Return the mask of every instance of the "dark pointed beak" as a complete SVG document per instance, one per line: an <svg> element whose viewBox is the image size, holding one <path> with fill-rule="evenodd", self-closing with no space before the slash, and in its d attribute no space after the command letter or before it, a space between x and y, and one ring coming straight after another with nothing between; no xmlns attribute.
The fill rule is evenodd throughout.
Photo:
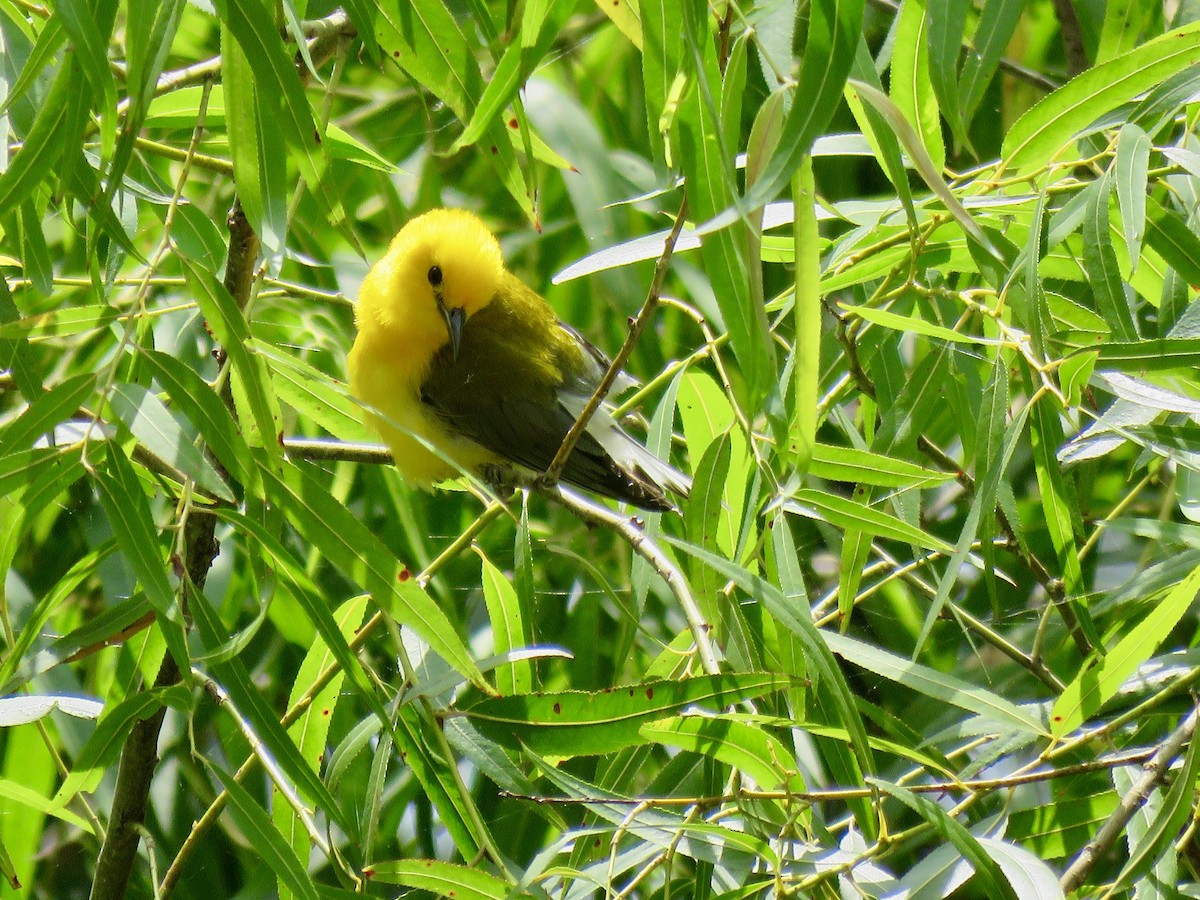
<svg viewBox="0 0 1200 900"><path fill-rule="evenodd" d="M456 362L459 355L463 329L466 319L466 314L464 309L460 307L448 307L443 304L440 309L446 322L450 339L452 358Z"/></svg>

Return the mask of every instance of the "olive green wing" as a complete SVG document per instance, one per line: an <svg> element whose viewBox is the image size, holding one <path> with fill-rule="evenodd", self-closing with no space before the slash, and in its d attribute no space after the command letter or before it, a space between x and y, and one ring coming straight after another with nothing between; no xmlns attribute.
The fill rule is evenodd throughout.
<svg viewBox="0 0 1200 900"><path fill-rule="evenodd" d="M549 339L540 323L515 317L502 304L494 303L472 316L464 328L458 359L453 359L447 348L437 354L422 388L422 400L452 429L511 462L539 474L549 466L575 420L575 411L584 405L603 376L602 355L565 326ZM648 508L670 508L662 489L640 470L621 466L589 430L581 438L568 460L561 480L580 488ZM629 443L637 445L613 423L612 427Z"/></svg>

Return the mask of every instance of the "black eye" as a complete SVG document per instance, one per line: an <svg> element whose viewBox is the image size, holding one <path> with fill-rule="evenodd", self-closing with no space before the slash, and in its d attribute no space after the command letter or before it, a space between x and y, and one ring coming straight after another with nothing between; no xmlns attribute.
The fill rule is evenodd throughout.
<svg viewBox="0 0 1200 900"><path fill-rule="evenodd" d="M428 270L427 277L429 282L433 287L437 287L441 285L443 280L443 275L440 266L434 265Z"/></svg>

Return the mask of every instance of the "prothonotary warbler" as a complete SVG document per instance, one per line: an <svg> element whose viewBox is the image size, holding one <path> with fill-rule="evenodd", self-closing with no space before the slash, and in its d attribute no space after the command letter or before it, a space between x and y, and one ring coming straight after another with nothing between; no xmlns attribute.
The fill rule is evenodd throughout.
<svg viewBox="0 0 1200 900"><path fill-rule="evenodd" d="M478 217L464 210L436 209L412 219L395 235L385 256L373 266L362 285L356 312L358 333L348 360L351 392L365 405L368 420L389 446L404 478L425 488L467 470L492 483L527 483L546 470L610 363L603 354L557 317L547 302L506 269L496 237ZM595 413L563 469L563 482L647 509L672 509L667 492L687 496L690 479L653 455L618 424L607 404Z"/></svg>

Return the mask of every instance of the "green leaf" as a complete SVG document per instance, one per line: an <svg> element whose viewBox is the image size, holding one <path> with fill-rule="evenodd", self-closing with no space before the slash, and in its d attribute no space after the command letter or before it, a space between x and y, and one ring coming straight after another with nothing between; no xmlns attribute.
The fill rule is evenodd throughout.
<svg viewBox="0 0 1200 900"><path fill-rule="evenodd" d="M788 454L799 472L809 471L815 454L820 378L822 324L820 286L820 259L819 236L815 208L817 200L811 157L804 156L791 186L796 211L793 226L793 243L795 270L794 291L795 344L792 354L793 377L792 416Z"/></svg>
<svg viewBox="0 0 1200 900"><path fill-rule="evenodd" d="M1200 589L1200 567L1197 567L1182 581L1171 590L1163 600L1152 607L1147 615L1122 637L1115 647L1081 671L1056 700L1051 713L1052 734L1061 737L1073 731L1093 716L1106 701L1110 700L1142 663L1149 659L1194 601Z"/></svg>
<svg viewBox="0 0 1200 900"><path fill-rule="evenodd" d="M0 429L0 454L6 455L12 452L30 449L35 442L64 421L74 416L81 406L95 392L96 376L92 373L79 373L59 383L29 405L21 415Z"/></svg>
<svg viewBox="0 0 1200 900"><path fill-rule="evenodd" d="M230 153L239 200L248 222L271 253L280 253L287 238L286 156L276 107L267 101L267 97L277 98L278 94L264 94L266 88L257 82L258 74L251 65L246 53L227 26L222 28L223 95L228 113L225 117Z"/></svg>
<svg viewBox="0 0 1200 900"><path fill-rule="evenodd" d="M785 596L779 588L736 564L686 542L664 537L666 541L689 555L701 560L735 583L752 598L763 605L767 612L799 639L804 648L811 688L831 704L836 714L835 724L840 724L850 735L850 742L861 770L870 773L874 766L864 726L846 681L825 640L826 632L817 629L807 606L798 604L795 596ZM871 834L870 816L858 816L859 825Z"/></svg>
<svg viewBox="0 0 1200 900"><path fill-rule="evenodd" d="M962 47L967 11L971 5L970 0L943 0L938 6L936 15L928 16L927 34L930 83L935 93L942 112L957 142L967 149L971 147L961 106L958 67Z"/></svg>
<svg viewBox="0 0 1200 900"><path fill-rule="evenodd" d="M793 753L778 739L760 727L729 719L698 716L664 718L644 725L640 728L641 736L660 743L714 758L751 777L762 790L792 789L804 791L803 780L797 777L792 764Z"/></svg>
<svg viewBox="0 0 1200 900"><path fill-rule="evenodd" d="M703 705L716 710L788 687L787 677L768 673L743 673L699 676L670 681L654 681L626 685L596 693L569 691L488 698L464 711L471 722L482 733L513 749L525 746L537 754L562 757L605 754L644 742L639 730L645 724L676 714L686 706Z"/></svg>
<svg viewBox="0 0 1200 900"><path fill-rule="evenodd" d="M1017 900L1017 895L997 864L964 826L945 812L937 803L922 795L916 794L900 786L872 777L868 781L890 796L899 800L923 818L939 836L951 843L972 867L977 880L976 887L983 895L996 900Z"/></svg>
<svg viewBox="0 0 1200 900"><path fill-rule="evenodd" d="M25 138L21 150L10 159L6 169L0 175L0 220L4 219L24 201L56 168L66 149L79 147L87 121L90 92L79 66L71 54L66 53L48 93L39 107L37 117Z"/></svg>
<svg viewBox="0 0 1200 900"><path fill-rule="evenodd" d="M753 208L772 200L788 183L802 155L809 153L814 139L823 131L840 104L844 87L862 35L863 0L815 0L810 4L807 39L792 104L779 141L779 148L762 176L743 200L743 207Z"/></svg>
<svg viewBox="0 0 1200 900"><path fill-rule="evenodd" d="M145 493L132 467L119 447L110 444L106 470L97 470L94 476L101 500L121 552L132 568L157 614L175 623L182 623L182 617L168 575L167 563ZM188 658L185 652L181 659L185 664Z"/></svg>
<svg viewBox="0 0 1200 900"><path fill-rule="evenodd" d="M1200 238L1177 211L1162 205L1153 197L1147 197L1146 201L1149 209L1146 234L1146 242L1182 277L1192 286L1200 285Z"/></svg>
<svg viewBox="0 0 1200 900"><path fill-rule="evenodd" d="M235 498L224 480L156 395L138 384L117 384L109 394L109 402L117 417L148 451L197 483L199 487L224 500L232 502Z"/></svg>
<svg viewBox="0 0 1200 900"><path fill-rule="evenodd" d="M512 583L479 549L475 548L482 561L481 578L485 602L492 628L493 652L499 654L524 648L532 643L524 611ZM500 666L496 671L496 688L503 695L529 693L533 687L533 673L531 664L527 659Z"/></svg>
<svg viewBox="0 0 1200 900"><path fill-rule="evenodd" d="M143 350L144 358L152 374L174 403L180 407L204 437L207 447L237 482L245 484L256 472L249 450L233 417L214 389L196 372L171 355L153 350Z"/></svg>
<svg viewBox="0 0 1200 900"><path fill-rule="evenodd" d="M933 17L927 13L924 0L905 0L900 9L893 32L894 47L891 64L890 97L920 136L923 147L938 170L943 169L945 164L945 148L942 136L940 114L930 74L930 58L927 35L931 20L942 14L940 8Z"/></svg>
<svg viewBox="0 0 1200 900"><path fill-rule="evenodd" d="M823 636L831 651L844 659L898 684L934 699L983 717L1003 727L1016 730L1021 733L1043 736L1047 734L1047 728L1036 718L997 694L980 688L957 676L943 673L844 635L825 632Z"/></svg>
<svg viewBox="0 0 1200 900"><path fill-rule="evenodd" d="M227 289L209 271L184 255L183 260L188 284L210 328L228 355L236 381L234 387L240 387L250 414L250 423L246 423L244 415L240 420L244 428L251 424L260 444L275 465L282 457L279 439L283 429L271 386L269 371L260 356L252 352L250 345L251 337L248 322Z"/></svg>
<svg viewBox="0 0 1200 900"><path fill-rule="evenodd" d="M795 493L788 505L790 511L827 522L847 530L857 530L879 537L895 540L944 553L953 552L951 547L941 539L890 514L848 498L812 489L801 489Z"/></svg>
<svg viewBox="0 0 1200 900"><path fill-rule="evenodd" d="M83 0L55 0L54 11L72 44L73 51L92 89L91 95L104 99L99 112L101 135L101 150L104 157L110 156L115 146L117 97L115 83L108 63L107 52L118 4L113 0L104 0L98 3L88 3Z"/></svg>
<svg viewBox="0 0 1200 900"><path fill-rule="evenodd" d="M239 827L254 848L256 855L294 896L306 900L319 900L319 895L304 866L273 824L263 808L236 779L217 764L211 762L208 767L219 779L229 798L231 811Z"/></svg>
<svg viewBox="0 0 1200 900"><path fill-rule="evenodd" d="M1056 454L1064 439L1055 398L1045 394L1033 407L1031 422L1031 438L1036 475L1041 495L1042 512L1058 561L1058 570L1064 582L1067 596L1073 598L1082 596L1085 590L1076 539L1078 527L1079 508L1072 482L1063 471Z"/></svg>
<svg viewBox="0 0 1200 900"><path fill-rule="evenodd" d="M62 807L80 793L89 793L95 790L108 767L117 760L125 737L135 723L158 713L168 704L185 711L191 706L190 690L185 685L176 685L170 688L158 688L137 692L114 707L107 710L86 742L76 755L75 763L55 795L53 802L55 807Z"/></svg>
<svg viewBox="0 0 1200 900"><path fill-rule="evenodd" d="M234 656L227 659L213 658L208 662L212 676L232 701L245 729L252 730L260 742L255 751L269 753L274 763L309 801L319 806L323 813L352 835L354 830L344 805L337 801L317 774L313 765L301 755L299 750L280 723L278 715L270 706L260 687L251 678L240 658ZM190 591L189 607L204 647L209 652L218 651L230 642L230 636L201 591Z"/></svg>
<svg viewBox="0 0 1200 900"><path fill-rule="evenodd" d="M984 3L973 38L969 40L958 83L959 98L965 121L970 121L974 116L999 65L1001 58L1008 47L1025 8L1024 0L988 0Z"/></svg>
<svg viewBox="0 0 1200 900"><path fill-rule="evenodd" d="M469 650L443 612L376 537L309 475L293 464L287 463L284 480L264 466L261 470L269 496L291 512L291 520L309 542L320 549L333 565L368 591L380 609L387 611L401 623L410 627L456 670L482 688L483 678Z"/></svg>
<svg viewBox="0 0 1200 900"><path fill-rule="evenodd" d="M455 900L506 900L513 895L514 886L477 867L471 867L428 859L406 859L372 862L368 867L371 880L415 889Z"/></svg>
<svg viewBox="0 0 1200 900"><path fill-rule="evenodd" d="M1110 235L1110 211L1111 175L1106 171L1098 181L1098 186L1091 194L1084 221L1084 259L1097 307L1117 339L1125 341L1137 340L1137 332L1125 293Z"/></svg>
<svg viewBox="0 0 1200 900"><path fill-rule="evenodd" d="M1152 143L1148 135L1135 124L1126 122L1118 136L1114 174L1123 230L1131 273L1136 271L1141 253L1142 241L1145 233L1147 182L1149 159Z"/></svg>
<svg viewBox="0 0 1200 900"><path fill-rule="evenodd" d="M241 48L254 74L255 89L264 104L269 97L281 112L278 122L290 145L299 151L295 158L306 183L315 190L325 167L320 145L322 138L290 54L285 48L268 8L257 0L213 0L223 24L227 27Z"/></svg>
<svg viewBox="0 0 1200 900"><path fill-rule="evenodd" d="M1005 136L1003 148L1005 168L1016 170L1043 166L1083 129L1100 117L1187 67L1200 62L1200 20L1144 43L1127 53L1089 69L1043 99L1017 120Z"/></svg>
<svg viewBox="0 0 1200 900"><path fill-rule="evenodd" d="M704 222L731 206L737 194L734 167L735 150L724 145L718 104L723 78L716 59L716 52L705 21L696 22L697 15L689 4L684 5L683 26L688 51L684 55L685 71L689 78L689 87L679 107L678 134L680 159L685 177L690 217ZM702 237L701 255L745 382L750 411L757 411L776 381L775 358L761 296L761 266L751 260L751 234L759 229L749 222L739 221Z"/></svg>
<svg viewBox="0 0 1200 900"><path fill-rule="evenodd" d="M1130 851L1129 857L1112 886L1114 892L1120 891L1140 878L1165 855L1170 860L1175 854L1173 845L1190 816L1197 777L1200 772L1200 742L1193 733L1186 755L1180 768L1172 774L1172 782L1165 801L1144 835Z"/></svg>
<svg viewBox="0 0 1200 900"><path fill-rule="evenodd" d="M814 445L809 472L811 476L828 480L856 484L869 484L883 487L920 488L932 487L953 479L954 475L929 469L907 461L852 447L841 447L818 443Z"/></svg>

